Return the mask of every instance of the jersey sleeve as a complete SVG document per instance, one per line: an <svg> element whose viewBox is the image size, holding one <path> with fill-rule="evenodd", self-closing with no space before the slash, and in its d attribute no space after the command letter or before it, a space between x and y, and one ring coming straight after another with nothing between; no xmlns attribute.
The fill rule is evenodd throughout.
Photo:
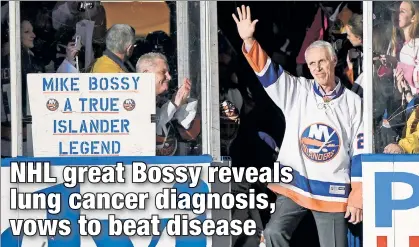
<svg viewBox="0 0 419 247"><path fill-rule="evenodd" d="M352 142L350 150L351 164L351 191L348 198L348 206L350 206L362 209L362 167L361 156L364 152L364 139L362 113L362 106L356 108L356 112L353 123L353 133Z"/></svg>
<svg viewBox="0 0 419 247"><path fill-rule="evenodd" d="M270 58L257 41L254 41L252 48L247 48L243 43L242 50L245 57L257 76L260 82L269 96L277 106L283 110L285 115L288 109L297 98L300 85L300 79L290 75L279 65L275 65Z"/></svg>

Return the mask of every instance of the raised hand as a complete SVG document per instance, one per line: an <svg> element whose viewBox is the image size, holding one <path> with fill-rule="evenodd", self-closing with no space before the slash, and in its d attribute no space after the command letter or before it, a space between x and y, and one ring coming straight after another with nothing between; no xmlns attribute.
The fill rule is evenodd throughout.
<svg viewBox="0 0 419 247"><path fill-rule="evenodd" d="M240 36L243 40L243 41L247 43L252 44L252 43L254 39L253 35L255 31L255 27L258 20L254 20L252 23L251 16L250 6L244 7L246 6L242 5L241 8L237 7L238 19L234 13L233 12L232 16L237 25L237 28Z"/></svg>
<svg viewBox="0 0 419 247"><path fill-rule="evenodd" d="M74 63L75 57L79 51L79 49L75 46L75 42L69 42L67 46L66 47L66 58L69 62Z"/></svg>
<svg viewBox="0 0 419 247"><path fill-rule="evenodd" d="M182 105L186 102L187 97L188 97L191 90L191 83L189 79L187 78L185 78L182 85L177 92L175 96L174 101L175 105L178 107Z"/></svg>

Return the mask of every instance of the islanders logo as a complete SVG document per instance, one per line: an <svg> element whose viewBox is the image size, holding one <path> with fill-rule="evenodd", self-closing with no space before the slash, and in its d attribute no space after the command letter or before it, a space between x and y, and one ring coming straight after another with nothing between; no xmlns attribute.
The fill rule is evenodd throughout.
<svg viewBox="0 0 419 247"><path fill-rule="evenodd" d="M130 99L126 99L123 103L123 106L126 111L131 111L135 108L136 104L134 100Z"/></svg>
<svg viewBox="0 0 419 247"><path fill-rule="evenodd" d="M340 139L338 134L335 129L325 124L320 123L316 123L307 127L303 132L300 139L300 148L306 157L312 161L321 163L322 162L326 162L332 160L336 156L339 151L340 147Z"/></svg>
<svg viewBox="0 0 419 247"><path fill-rule="evenodd" d="M48 99L47 103L46 104L47 109L51 111L56 111L58 109L59 105L58 101L55 99Z"/></svg>

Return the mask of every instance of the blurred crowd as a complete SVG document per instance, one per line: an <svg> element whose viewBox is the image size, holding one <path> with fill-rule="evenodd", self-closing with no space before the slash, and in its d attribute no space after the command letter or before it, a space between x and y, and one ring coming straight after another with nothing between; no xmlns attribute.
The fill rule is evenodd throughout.
<svg viewBox="0 0 419 247"><path fill-rule="evenodd" d="M418 117L417 111L418 107L419 99L418 95L419 81L418 75L419 71L419 60L417 59L419 48L419 35L418 31L419 15L419 3L412 1L404 1L402 2L380 2L374 3L373 49L373 62L374 68L373 72L374 104L373 115L375 127L375 151L389 153L419 153L419 131L417 127Z"/></svg>

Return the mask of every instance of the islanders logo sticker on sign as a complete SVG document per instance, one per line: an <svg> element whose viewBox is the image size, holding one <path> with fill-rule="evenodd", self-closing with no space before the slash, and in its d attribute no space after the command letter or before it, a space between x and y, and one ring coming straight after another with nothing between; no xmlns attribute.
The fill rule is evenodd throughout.
<svg viewBox="0 0 419 247"><path fill-rule="evenodd" d="M340 139L338 134L335 129L325 124L320 123L316 123L307 127L303 132L300 139L300 148L301 150L307 158L315 162L326 162L332 160L336 156L339 151L340 145Z"/></svg>

